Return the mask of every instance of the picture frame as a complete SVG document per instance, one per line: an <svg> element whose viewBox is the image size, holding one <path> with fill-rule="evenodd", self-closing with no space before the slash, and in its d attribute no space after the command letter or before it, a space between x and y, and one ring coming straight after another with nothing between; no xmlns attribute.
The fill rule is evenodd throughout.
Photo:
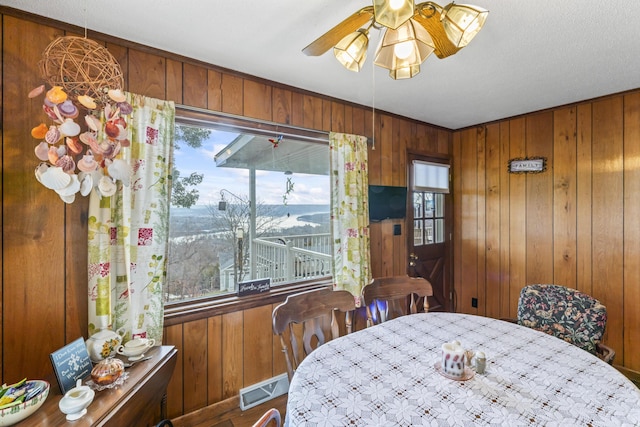
<svg viewBox="0 0 640 427"><path fill-rule="evenodd" d="M540 173L544 172L547 168L547 159L544 157L522 157L518 158L509 159L508 172L515 174L532 173Z"/></svg>

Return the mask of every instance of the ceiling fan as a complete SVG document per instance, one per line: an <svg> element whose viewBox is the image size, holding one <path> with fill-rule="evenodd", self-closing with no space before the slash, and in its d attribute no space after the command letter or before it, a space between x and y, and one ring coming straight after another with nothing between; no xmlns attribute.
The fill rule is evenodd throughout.
<svg viewBox="0 0 640 427"><path fill-rule="evenodd" d="M419 73L421 63L433 52L440 60L454 54L467 45L481 29L488 15L488 11L477 6L451 3L443 7L431 1L415 4L413 0L373 0L373 5L364 7L342 21L303 49L304 54L311 56L320 56L333 47L335 57L346 68L352 71L360 71L366 59L370 28L382 29L384 33L376 51L375 64L388 69L390 76L395 79L411 78Z"/></svg>

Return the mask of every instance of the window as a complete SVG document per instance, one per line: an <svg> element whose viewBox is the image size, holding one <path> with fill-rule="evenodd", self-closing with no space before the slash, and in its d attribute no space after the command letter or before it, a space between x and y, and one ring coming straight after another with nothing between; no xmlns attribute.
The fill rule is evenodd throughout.
<svg viewBox="0 0 640 427"><path fill-rule="evenodd" d="M169 249L164 301L168 303L237 293L237 283L254 279L270 278L272 287L331 275L331 249L329 221L330 187L329 178L328 143L274 133L252 132L248 129L205 122L194 123L177 118L176 123L176 136L169 233Z"/></svg>

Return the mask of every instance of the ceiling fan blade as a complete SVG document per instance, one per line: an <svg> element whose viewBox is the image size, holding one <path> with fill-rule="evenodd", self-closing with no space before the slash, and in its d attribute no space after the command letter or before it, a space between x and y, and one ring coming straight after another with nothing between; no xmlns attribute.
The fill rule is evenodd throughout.
<svg viewBox="0 0 640 427"><path fill-rule="evenodd" d="M372 19L374 14L373 10L373 6L367 6L354 13L321 36L302 50L307 56L318 56L323 54L338 43L343 38L347 35L356 31Z"/></svg>

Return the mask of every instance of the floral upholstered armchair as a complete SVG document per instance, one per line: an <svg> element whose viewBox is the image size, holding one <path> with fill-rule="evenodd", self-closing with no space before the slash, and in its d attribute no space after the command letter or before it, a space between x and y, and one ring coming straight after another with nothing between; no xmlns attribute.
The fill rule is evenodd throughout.
<svg viewBox="0 0 640 427"><path fill-rule="evenodd" d="M543 284L526 285L521 291L518 304L517 323L552 335L571 343L599 357L612 365L615 352L600 342L604 334L607 318L606 307L596 299L577 290L558 285Z"/></svg>

